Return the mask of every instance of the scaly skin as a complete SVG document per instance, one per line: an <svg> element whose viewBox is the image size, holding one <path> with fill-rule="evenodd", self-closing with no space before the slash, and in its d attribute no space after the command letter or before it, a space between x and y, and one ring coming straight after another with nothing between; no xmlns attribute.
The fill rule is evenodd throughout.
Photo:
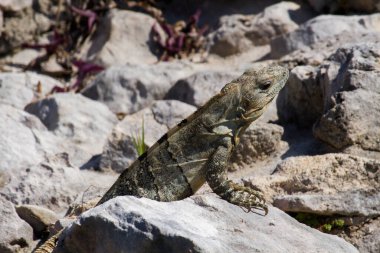
<svg viewBox="0 0 380 253"><path fill-rule="evenodd" d="M132 164L129 168L125 170L97 204L99 205L117 196L130 195L149 198L160 201L171 201L180 200L192 195L207 181L212 190L223 199L231 203L245 208L249 211L257 208L263 209L267 215L268 210L261 192L237 184L227 179L227 171L229 158L234 149L239 142L239 138L248 126L263 114L264 110L284 86L289 76L288 70L279 66L270 66L246 71L243 75L229 83L216 95L189 117L170 130ZM34 252L39 253L50 253L58 238L60 232L48 240L46 247L45 244Z"/></svg>

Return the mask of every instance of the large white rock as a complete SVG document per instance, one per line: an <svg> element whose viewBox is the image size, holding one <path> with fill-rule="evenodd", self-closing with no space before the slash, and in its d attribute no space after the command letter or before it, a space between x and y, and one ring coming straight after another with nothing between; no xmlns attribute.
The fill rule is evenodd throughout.
<svg viewBox="0 0 380 253"><path fill-rule="evenodd" d="M229 252L233 253L246 252L268 252L272 253L281 252L322 252L341 253L359 252L353 246L337 236L325 234L299 223L294 219L276 208L270 208L268 216L263 216L253 213L247 213L239 207L228 203L211 195L198 196L175 202L159 202L143 198L129 197L118 197L86 212L66 230L60 238L56 252L74 252L78 253L91 252L97 253L104 252L127 252L134 253L153 252L157 253L162 252L168 253L173 252Z"/></svg>
<svg viewBox="0 0 380 253"><path fill-rule="evenodd" d="M107 175L97 172L82 170L71 166L68 161L67 155L61 154L55 156L49 157L45 161L33 166L25 166L25 168L16 170L8 170L0 171L0 195L13 203L18 205L25 204L37 205L45 207L58 212L64 211L76 199L77 195L90 187L97 187L99 194L103 194L115 179L114 175Z"/></svg>
<svg viewBox="0 0 380 253"><path fill-rule="evenodd" d="M165 95L177 80L189 76L193 71L191 65L181 62L162 62L155 65L149 65L143 64L137 65L129 64L125 66L114 66L99 74L90 86L82 92L83 95L90 98L104 103L115 113L119 113L130 114L140 110L152 104L154 100L163 99Z"/></svg>
<svg viewBox="0 0 380 253"><path fill-rule="evenodd" d="M57 143L55 138L40 121L38 118L25 112L8 105L0 105L0 170L16 170L23 167L37 163L43 160L46 154L52 154L57 151L56 145Z"/></svg>
<svg viewBox="0 0 380 253"><path fill-rule="evenodd" d="M151 38L151 30L153 26L157 21L152 17L146 14L127 10L113 9L108 14L100 20L97 30L93 37L85 43L81 50L80 57L108 67L112 65L123 65L127 63L137 63L135 64L147 63L151 64L157 62L159 58L152 52L156 49L155 44Z"/></svg>
<svg viewBox="0 0 380 253"><path fill-rule="evenodd" d="M101 153L107 137L111 132L113 127L117 122L116 116L103 104L85 97L80 94L66 93L58 93L30 104L25 109L26 111L37 116L50 131L59 139L60 151L69 153L70 161L75 165L81 166L93 156Z"/></svg>
<svg viewBox="0 0 380 253"><path fill-rule="evenodd" d="M15 209L14 205L0 196L0 252L9 253L25 253L30 252L35 243L33 243L33 231L32 227L18 216Z"/></svg>
<svg viewBox="0 0 380 253"><path fill-rule="evenodd" d="M173 86L168 92L165 97L167 99L175 99L199 107L203 105L213 96L219 93L220 91L225 85L241 75L242 73L235 71L201 71L195 73L192 75L176 82Z"/></svg>
<svg viewBox="0 0 380 253"><path fill-rule="evenodd" d="M7 104L13 106L17 108L22 109L29 103L39 98L44 96L51 91L54 86L62 86L61 82L50 77L31 72L25 72L23 73L0 73L0 104ZM41 89L41 92L38 91L38 85Z"/></svg>
<svg viewBox="0 0 380 253"><path fill-rule="evenodd" d="M282 35L273 39L271 42L271 57L278 58L298 49L306 49L315 43L319 43L338 35L343 35L347 33L355 34L357 36L362 33L380 32L380 14L376 14L359 16L321 15L303 24L296 30L287 34Z"/></svg>
<svg viewBox="0 0 380 253"><path fill-rule="evenodd" d="M209 35L211 42L210 52L224 57L234 54L243 53L256 46L268 44L272 38L293 31L298 28L298 24L294 19L295 15L291 15L292 12L297 12L297 17L303 19L305 15L311 17L309 12L309 16L304 12L300 11L300 5L293 2L282 1L283 2L269 6L257 15L243 15L241 14L227 15L220 17L219 26L214 32Z"/></svg>
<svg viewBox="0 0 380 253"><path fill-rule="evenodd" d="M326 154L324 155L290 157L279 164L271 176L253 179L252 183L256 184L267 196L268 200L272 200L274 205L282 210L290 212L299 212L312 213L320 215L366 216L380 216L380 183L379 179L380 163L378 160L370 159L344 154Z"/></svg>

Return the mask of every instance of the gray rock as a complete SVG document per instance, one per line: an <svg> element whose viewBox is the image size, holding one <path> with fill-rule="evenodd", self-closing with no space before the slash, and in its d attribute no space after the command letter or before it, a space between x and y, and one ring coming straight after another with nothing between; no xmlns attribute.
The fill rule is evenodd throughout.
<svg viewBox="0 0 380 253"><path fill-rule="evenodd" d="M117 118L105 105L87 98L79 94L65 93L59 93L30 104L25 109L26 111L37 116L50 131L60 139L61 152L67 152L70 156L70 161L75 165L79 166L88 161L94 155L100 154L108 136L111 132L113 127L117 122Z"/></svg>
<svg viewBox="0 0 380 253"><path fill-rule="evenodd" d="M379 158L380 144L380 134L376 127L380 125L380 87L377 81L380 76L377 60L379 56L380 48L377 43L359 43L361 44L348 45L338 50L321 66L321 86L323 90L324 98L324 114L314 127L314 135L334 148L338 150L344 150L350 153L369 156L370 157Z"/></svg>
<svg viewBox="0 0 380 253"><path fill-rule="evenodd" d="M0 2L0 9L8 9L10 14L4 15L3 24L1 28L0 45L0 54L5 55L12 51L16 48L21 47L22 43L33 41L35 37L46 31L50 28L50 24L47 19L42 17L31 8L32 1L25 0L21 0L13 1L5 0ZM2 8L1 4L4 4L3 8Z"/></svg>
<svg viewBox="0 0 380 253"><path fill-rule="evenodd" d="M205 195L174 202L158 202L144 198L126 197L118 197L81 215L79 219L66 229L60 238L56 252L95 252L218 252L346 252L358 252L354 247L337 236L325 234L301 224L283 212L275 208L270 208L268 216L262 216L252 213L246 213L240 208L211 195Z"/></svg>
<svg viewBox="0 0 380 253"><path fill-rule="evenodd" d="M282 91L281 91L277 100L279 119L281 123L287 123L292 122L302 127L310 127L320 118L323 112L323 96L318 77L318 69L308 65L306 66L298 66L291 70L288 82Z"/></svg>
<svg viewBox="0 0 380 253"><path fill-rule="evenodd" d="M6 200L0 196L0 252L7 253L23 253L30 252L32 247L34 246L33 239L33 231L32 227L18 216L14 207L12 203Z"/></svg>
<svg viewBox="0 0 380 253"><path fill-rule="evenodd" d="M359 16L348 16L326 15L322 15L308 21L296 30L287 34L277 37L271 41L271 55L274 59L285 55L295 50L308 48L312 44L321 42L330 38L347 33L357 34L373 32L380 32L380 14L371 14L373 15Z"/></svg>
<svg viewBox="0 0 380 253"><path fill-rule="evenodd" d="M343 11L347 13L356 12L360 12L358 13L364 12L371 13L380 11L380 9L379 5L380 1L376 0L367 0L363 1L351 0L340 1L338 0L307 0L310 4L316 11L321 12L328 12L332 13L337 12L341 12Z"/></svg>
<svg viewBox="0 0 380 253"><path fill-rule="evenodd" d="M23 73L0 73L0 103L10 105L23 110L25 106L32 101L44 96L51 91L54 86L62 87L63 86L59 81L47 76L41 75L31 72L27 72ZM40 86L40 92L38 91Z"/></svg>
<svg viewBox="0 0 380 253"><path fill-rule="evenodd" d="M231 162L236 163L239 167L243 167L248 164L252 164L258 160L263 160L270 156L277 155L278 151L286 149L286 143L281 140L284 130L281 126L273 124L267 123L253 123L245 132L240 138L240 142L236 149L231 158Z"/></svg>
<svg viewBox="0 0 380 253"><path fill-rule="evenodd" d="M204 71L202 72L198 72L194 74L175 83L173 87L170 89L164 99L175 99L199 107L203 105L213 96L220 92L223 87L234 79L242 74L237 72L215 71Z"/></svg>
<svg viewBox="0 0 380 253"><path fill-rule="evenodd" d="M281 58L279 63L282 64L287 65L289 69L293 69L294 67L302 65L306 65L317 66L322 64L328 57L334 53L340 48L347 44L360 43L364 42L380 43L380 32L363 32L361 33L345 33L339 34L315 43L309 46L298 49L288 54Z"/></svg>
<svg viewBox="0 0 380 253"><path fill-rule="evenodd" d="M151 64L159 61L152 51L157 49L154 42L151 39L151 30L156 21L154 18L146 14L125 10L113 9L108 12L108 14L100 20L96 33L83 46L80 53L81 58L103 65L107 67L117 65L123 65L127 63L133 63L138 64L147 63Z"/></svg>
<svg viewBox="0 0 380 253"><path fill-rule="evenodd" d="M49 225L54 224L59 217L57 214L50 210L39 206L33 205L19 205L21 206L16 206L16 211L19 217L24 220L32 227L35 234L38 235L42 235L42 233L47 232L47 229Z"/></svg>
<svg viewBox="0 0 380 253"><path fill-rule="evenodd" d="M52 154L57 151L55 138L40 121L38 118L25 112L10 106L0 104L0 171L5 170L16 170L23 167L38 163L44 159L45 155Z"/></svg>
<svg viewBox="0 0 380 253"><path fill-rule="evenodd" d="M21 205L30 204L45 207L56 212L60 212L67 209L68 205L75 200L78 194L82 192L83 190L92 186L100 188L99 192L105 192L107 188L113 183L115 176L111 175L105 175L97 172L89 171L81 171L77 168L72 167L69 163L67 155L60 154L55 156L46 158L46 161L36 165L26 167L23 169L1 171L0 178L8 178L0 189L0 196L4 197L8 200L17 205Z"/></svg>
<svg viewBox="0 0 380 253"><path fill-rule="evenodd" d="M368 151L367 155L376 158L380 158L380 134L377 127L380 125L380 95L371 91L359 90L349 92L340 92L337 98L338 103L324 114L317 123L314 129L314 136L332 146L333 148L350 153L358 152L364 155L366 152L361 152L357 148Z"/></svg>
<svg viewBox="0 0 380 253"><path fill-rule="evenodd" d="M220 17L219 28L209 36L211 41L210 53L216 54L224 57L235 54L246 52L248 49L258 45L268 44L273 37L293 31L298 28L297 22L293 21L290 12L298 10L301 7L297 4L292 2L283 2L269 6L257 15L244 15L238 14Z"/></svg>
<svg viewBox="0 0 380 253"><path fill-rule="evenodd" d="M100 166L101 169L111 169L118 172L122 172L126 168L138 157L137 153L133 144L133 137L140 136L142 133L142 124L144 120L145 145L151 146L164 134L172 127L179 123L184 118L194 112L196 108L190 105L174 100L155 101L151 107L142 110L134 114L126 116L120 123L115 126L105 146L101 157Z"/></svg>
<svg viewBox="0 0 380 253"><path fill-rule="evenodd" d="M290 212L300 212L313 213L321 215L367 216L376 216L380 215L380 179L379 175L380 169L380 161L343 154L327 154L325 155L292 157L285 160L278 165L272 176L253 180L254 183L267 194L268 199L272 199L274 205L282 210Z"/></svg>
<svg viewBox="0 0 380 253"><path fill-rule="evenodd" d="M25 8L32 7L32 0L2 0L0 4L0 9L2 10L15 12L20 11Z"/></svg>
<svg viewBox="0 0 380 253"><path fill-rule="evenodd" d="M192 73L192 67L188 64L177 62L172 62L168 63L162 62L155 65L131 65L112 67L98 75L92 84L82 92L83 95L92 99L100 101L104 103L115 113L119 113L130 114L138 111L152 104L154 100L162 99L168 91L178 79L186 77Z"/></svg>
<svg viewBox="0 0 380 253"><path fill-rule="evenodd" d="M348 235L342 234L343 238L351 243L358 248L361 253L375 253L380 252L380 217L379 217L369 220L358 226L356 226L350 231Z"/></svg>

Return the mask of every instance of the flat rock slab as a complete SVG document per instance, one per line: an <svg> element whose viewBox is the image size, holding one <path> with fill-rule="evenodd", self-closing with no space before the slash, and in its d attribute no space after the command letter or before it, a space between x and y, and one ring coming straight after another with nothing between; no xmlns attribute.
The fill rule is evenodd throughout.
<svg viewBox="0 0 380 253"><path fill-rule="evenodd" d="M217 252L282 252L345 252L343 253L358 252L356 248L337 236L325 234L299 223L285 213L276 208L270 208L267 216L244 212L241 208L228 203L218 198L213 194L209 194L174 202L159 202L147 199L128 196L118 197L86 212L64 232L60 239L55 253L69 252L84 253L91 252L95 253L106 252L154 252L206 252L210 253Z"/></svg>
<svg viewBox="0 0 380 253"><path fill-rule="evenodd" d="M380 179L379 175L380 171L380 161L344 154L327 154L325 155L292 157L285 160L277 166L275 172L269 177L253 180L251 181L257 184L267 195L268 200L273 200L273 204L282 210L292 212L304 212L325 215L368 216L376 216L380 215Z"/></svg>
<svg viewBox="0 0 380 253"><path fill-rule="evenodd" d="M16 212L15 208L12 203L6 200L0 196L0 252L5 253L19 253L30 252L30 248L34 246L33 239L33 231L32 227L18 216Z"/></svg>
<svg viewBox="0 0 380 253"><path fill-rule="evenodd" d="M70 157L70 162L78 166L82 165L95 155L100 154L108 136L111 132L113 127L118 121L116 116L102 103L86 98L80 94L66 93L58 93L30 104L25 109L26 111L37 116L48 129L52 133L59 139L60 150L68 153Z"/></svg>

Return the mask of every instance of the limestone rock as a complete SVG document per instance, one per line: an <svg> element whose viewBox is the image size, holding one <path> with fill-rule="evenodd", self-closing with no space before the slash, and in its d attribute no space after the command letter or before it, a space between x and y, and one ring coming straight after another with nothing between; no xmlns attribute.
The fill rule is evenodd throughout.
<svg viewBox="0 0 380 253"><path fill-rule="evenodd" d="M293 31L298 28L297 24L289 13L297 10L301 7L297 4L292 2L283 2L269 6L257 15L244 15L238 14L220 17L219 28L210 35L211 43L210 52L224 57L234 54L246 52L250 48L259 45L268 44L273 37Z"/></svg>
<svg viewBox="0 0 380 253"><path fill-rule="evenodd" d="M57 151L55 138L40 121L38 118L25 112L8 105L4 105L0 104L0 158L0 172L3 170L16 170L23 167L39 163L48 154L52 154Z"/></svg>
<svg viewBox="0 0 380 253"><path fill-rule="evenodd" d="M362 253L375 253L380 251L380 240L379 242L380 234L380 217L372 219L365 222L364 223L354 227L350 230L348 235L344 234L340 234L343 238L354 245Z"/></svg>
<svg viewBox="0 0 380 253"><path fill-rule="evenodd" d="M324 114L316 124L314 128L314 135L321 140L338 150L343 150L348 153L363 155L375 158L380 158L380 132L377 131L380 124L380 87L378 81L380 74L378 63L378 58L380 54L380 48L378 44L374 43L359 43L361 44L348 45L337 50L321 68L321 86L323 90L324 98Z"/></svg>
<svg viewBox="0 0 380 253"><path fill-rule="evenodd" d="M107 188L111 185L115 178L113 175L104 175L100 173L91 171L81 171L77 168L72 167L69 163L67 155L64 154L48 157L47 160L36 165L26 167L22 169L1 171L2 174L0 178L8 178L2 185L0 189L0 196L4 197L8 200L17 205L36 205L44 207L54 211L59 212L66 210L69 204L74 201L78 194L82 192L83 190L92 186L101 188L100 192L105 192Z"/></svg>
<svg viewBox="0 0 380 253"><path fill-rule="evenodd" d="M234 79L240 76L242 73L235 72L215 71L201 71L203 72L198 72L186 78L180 80L176 82L166 95L164 99L175 99L199 107L205 104L211 97L220 92L224 85L230 82Z"/></svg>
<svg viewBox="0 0 380 253"><path fill-rule="evenodd" d="M42 75L31 72L27 72L23 73L0 73L0 104L7 104L20 109L24 109L25 106L32 101L44 96L51 91L51 89L55 86L59 87L63 85L59 81L47 76Z"/></svg>
<svg viewBox="0 0 380 253"><path fill-rule="evenodd" d="M19 205L21 206L16 206L16 211L20 218L27 222L33 229L34 233L37 235L41 235L42 233L47 232L47 229L49 225L54 224L56 220L58 220L59 216L57 214L50 210L39 206L33 205Z"/></svg>
<svg viewBox="0 0 380 253"><path fill-rule="evenodd" d="M370 159L343 154L328 154L324 155L291 157L285 160L278 165L272 176L252 181L267 194L268 199L272 199L274 205L284 211L313 213L321 215L367 216L376 216L380 215L380 165L379 161Z"/></svg>
<svg viewBox="0 0 380 253"><path fill-rule="evenodd" d="M70 157L70 161L75 165L79 166L85 163L94 155L100 154L108 136L114 126L117 122L117 118L105 105L87 98L79 94L65 93L59 93L30 104L25 109L26 111L37 116L50 131L61 140L60 145L64 147L60 150L68 153Z"/></svg>
<svg viewBox="0 0 380 253"><path fill-rule="evenodd" d="M111 67L105 71L99 74L91 85L83 91L83 95L92 99L100 101L104 103L115 113L119 113L130 114L138 111L152 104L154 100L162 99L175 82L179 79L191 75L192 69L188 64L176 62L165 63L165 61L155 65L135 65L117 66Z"/></svg>
<svg viewBox="0 0 380 253"><path fill-rule="evenodd" d="M299 223L292 218L276 208L270 208L268 216L260 216L256 214L243 212L241 208L237 207L211 195L193 197L182 201L168 202L159 202L143 198L137 198L128 196L115 198L97 207L86 212L66 230L60 238L56 252L75 252L79 253L90 252L157 252L211 252L334 252L359 252L354 247L337 236L325 234Z"/></svg>
<svg viewBox="0 0 380 253"><path fill-rule="evenodd" d="M271 56L274 58L278 58L298 49L304 49L315 43L318 43L336 36L348 33L356 34L374 32L380 32L380 14L371 14L373 15L356 16L322 15L308 21L300 26L297 30L277 37L271 41Z"/></svg>
<svg viewBox="0 0 380 253"><path fill-rule="evenodd" d="M302 127L310 127L320 118L323 112L323 98L322 89L318 80L318 69L312 66L306 65L308 66L298 66L291 70L287 84L280 93L277 102L279 118L281 123L287 123L292 122Z"/></svg>
<svg viewBox="0 0 380 253"><path fill-rule="evenodd" d="M151 38L151 30L156 21L154 18L146 14L126 10L112 9L105 17L100 20L97 30L93 37L86 42L80 54L81 58L103 65L107 67L115 65L123 65L127 63L133 63L138 64L147 63L151 64L157 62L158 60L153 51L156 50L155 44Z"/></svg>
<svg viewBox="0 0 380 253"><path fill-rule="evenodd" d="M18 216L14 207L12 203L6 200L0 196L0 252L9 253L23 253L30 252L32 247L34 246L33 239L33 232L32 227Z"/></svg>
<svg viewBox="0 0 380 253"><path fill-rule="evenodd" d="M23 0L12 1L6 0L2 0L0 4L0 9L7 9L12 14L4 15L3 22L3 26L1 27L0 44L0 54L7 54L24 43L33 41L35 37L43 32L49 31L50 24L49 20L43 17L38 13L35 12L31 7L33 1Z"/></svg>
<svg viewBox="0 0 380 253"><path fill-rule="evenodd" d="M27 8L32 6L32 0L2 0L0 3L0 10L10 11L15 12L20 11L25 8Z"/></svg>
<svg viewBox="0 0 380 253"><path fill-rule="evenodd" d="M286 149L286 143L281 140L284 131L282 127L278 125L267 123L254 123L249 127L241 137L240 142L236 149L231 158L231 162L236 163L240 166L243 166L247 164L252 164L258 160L262 160L271 156L274 156L280 150Z"/></svg>
<svg viewBox="0 0 380 253"><path fill-rule="evenodd" d="M133 145L133 137L140 136L142 133L142 124L144 120L145 145L151 146L164 134L172 127L174 126L193 112L195 111L195 107L175 100L164 100L154 102L151 107L142 110L134 114L126 116L120 123L115 126L102 153L100 164L100 169L110 169L121 172L131 164L138 157L134 146Z"/></svg>

